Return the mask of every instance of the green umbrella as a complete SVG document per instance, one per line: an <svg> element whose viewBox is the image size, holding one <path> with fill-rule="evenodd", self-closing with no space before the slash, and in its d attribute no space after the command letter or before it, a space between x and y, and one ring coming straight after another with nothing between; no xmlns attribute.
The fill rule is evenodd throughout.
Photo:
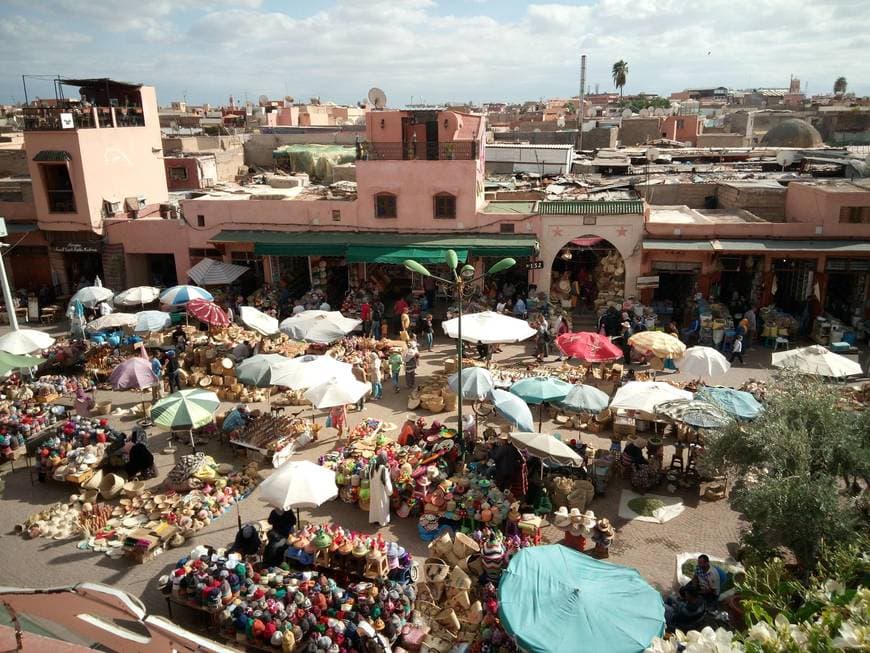
<svg viewBox="0 0 870 653"><path fill-rule="evenodd" d="M195 449L192 430L203 426L213 421L214 415L220 404L218 396L213 392L197 389L185 389L174 393L154 404L151 410L151 416L154 424L166 430L191 430L191 444Z"/></svg>
<svg viewBox="0 0 870 653"><path fill-rule="evenodd" d="M277 378L279 373L290 363L290 359L280 354L258 354L242 361L236 368L236 379L243 384L263 388L275 385L272 378Z"/></svg>
<svg viewBox="0 0 870 653"><path fill-rule="evenodd" d="M563 400L571 390L572 385L552 376L537 376L522 379L514 383L510 388L510 392L520 397L528 404L539 404L539 432L542 428L543 408L545 403Z"/></svg>
<svg viewBox="0 0 870 653"><path fill-rule="evenodd" d="M4 351L0 351L0 376L4 376L12 370L35 367L45 362L46 359L40 357L25 355L18 355L9 353Z"/></svg>

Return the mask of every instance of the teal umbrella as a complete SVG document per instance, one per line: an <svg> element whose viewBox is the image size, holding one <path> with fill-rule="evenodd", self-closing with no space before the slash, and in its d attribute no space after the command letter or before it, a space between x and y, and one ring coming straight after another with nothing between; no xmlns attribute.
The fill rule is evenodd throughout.
<svg viewBox="0 0 870 653"><path fill-rule="evenodd" d="M592 386L578 384L573 386L566 396L558 404L563 408L577 412L585 412L598 413L608 407L610 400L609 396L599 389Z"/></svg>
<svg viewBox="0 0 870 653"><path fill-rule="evenodd" d="M176 392L159 401L152 406L151 413L151 418L154 424L164 429L181 431L190 430L191 446L195 449L194 440L192 430L206 425L212 422L220 403L218 396L213 392L197 389L184 389Z"/></svg>
<svg viewBox="0 0 870 653"><path fill-rule="evenodd" d="M543 412L543 404L563 400L571 390L572 385L552 376L536 376L523 379L514 383L510 388L510 392L522 398L526 403L539 405L539 432L542 428Z"/></svg>
<svg viewBox="0 0 870 653"><path fill-rule="evenodd" d="M610 653L642 653L653 638L664 633L664 607L660 594L643 579L636 570L597 560L562 545L544 545L522 549L513 557L499 584L499 615L505 628L527 653L575 653L579 651L606 651Z"/></svg>
<svg viewBox="0 0 870 653"><path fill-rule="evenodd" d="M448 386L453 392L461 395L463 399L474 400L480 401L488 395L494 387L494 383L491 373L487 370L483 368L474 366L463 368L461 375L461 393L459 391L460 387L459 376L459 372L448 377Z"/></svg>
<svg viewBox="0 0 870 653"><path fill-rule="evenodd" d="M46 359L37 356L21 355L12 354L4 351L0 351L0 376L4 376L11 371L18 369L32 368L45 362Z"/></svg>
<svg viewBox="0 0 870 653"><path fill-rule="evenodd" d="M533 418L530 410L527 404L520 398L507 391L499 389L493 389L490 394L490 398L497 412L522 431L533 431Z"/></svg>
<svg viewBox="0 0 870 653"><path fill-rule="evenodd" d="M763 409L763 405L750 393L726 387L702 387L696 394L696 398L705 400L718 406L723 410L738 419L749 420L756 418Z"/></svg>
<svg viewBox="0 0 870 653"><path fill-rule="evenodd" d="M258 354L242 361L236 368L236 379L243 384L263 388L275 385L273 379L277 378L279 373L283 372L292 359L279 354Z"/></svg>

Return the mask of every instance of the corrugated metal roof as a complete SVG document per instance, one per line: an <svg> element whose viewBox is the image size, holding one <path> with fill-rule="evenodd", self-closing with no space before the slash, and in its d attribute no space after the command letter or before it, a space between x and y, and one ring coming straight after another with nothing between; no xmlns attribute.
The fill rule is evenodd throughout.
<svg viewBox="0 0 870 653"><path fill-rule="evenodd" d="M677 240L655 240L651 241L643 241L643 250L666 250L670 251L691 250L695 251L702 250L713 251L712 243L708 240L699 241Z"/></svg>
<svg viewBox="0 0 870 653"><path fill-rule="evenodd" d="M42 150L35 155L33 159L34 161L43 162L62 162L71 161L72 158L69 152L56 150Z"/></svg>
<svg viewBox="0 0 870 653"><path fill-rule="evenodd" d="M729 252L781 252L802 251L840 253L870 253L870 241L801 240L715 240L646 240L643 244L643 250L683 250Z"/></svg>
<svg viewBox="0 0 870 653"><path fill-rule="evenodd" d="M539 213L543 215L606 215L643 214L643 201L601 201L577 200L575 201L544 201L539 203Z"/></svg>

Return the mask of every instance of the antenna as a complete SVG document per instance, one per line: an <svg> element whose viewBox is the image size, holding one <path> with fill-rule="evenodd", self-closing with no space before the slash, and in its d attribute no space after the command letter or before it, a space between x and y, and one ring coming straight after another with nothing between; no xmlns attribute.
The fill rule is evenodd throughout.
<svg viewBox="0 0 870 653"><path fill-rule="evenodd" d="M584 109L584 91L586 83L586 56L584 53L581 57L580 86L578 100L578 151L582 152L583 129Z"/></svg>
<svg viewBox="0 0 870 653"><path fill-rule="evenodd" d="M633 112L628 108L627 108L623 110L622 115L623 118L630 118L633 114Z"/></svg>
<svg viewBox="0 0 870 653"><path fill-rule="evenodd" d="M368 93L368 101L377 109L383 109L386 105L387 98L383 90L377 87L372 87Z"/></svg>

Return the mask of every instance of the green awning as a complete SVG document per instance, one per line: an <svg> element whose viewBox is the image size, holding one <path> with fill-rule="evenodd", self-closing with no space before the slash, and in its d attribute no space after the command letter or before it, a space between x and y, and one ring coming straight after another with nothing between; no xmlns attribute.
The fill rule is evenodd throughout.
<svg viewBox="0 0 870 653"><path fill-rule="evenodd" d="M72 158L68 151L50 150L42 150L35 155L33 160L39 162L62 162L71 161Z"/></svg>
<svg viewBox="0 0 870 653"><path fill-rule="evenodd" d="M478 233L450 234L412 234L404 233L335 231L331 232L296 232L227 230L221 232L210 240L216 243L253 243L255 254L285 256L345 256L350 260L401 264L406 258L413 258L421 262L443 262L446 249L454 249L463 261L468 255L500 257L510 256L514 257L533 256L537 254L538 242L533 235Z"/></svg>
<svg viewBox="0 0 870 653"><path fill-rule="evenodd" d="M691 241L689 240L645 240L642 245L643 250L673 250L675 251L686 250L699 251L697 250L713 251L712 243L708 240Z"/></svg>

